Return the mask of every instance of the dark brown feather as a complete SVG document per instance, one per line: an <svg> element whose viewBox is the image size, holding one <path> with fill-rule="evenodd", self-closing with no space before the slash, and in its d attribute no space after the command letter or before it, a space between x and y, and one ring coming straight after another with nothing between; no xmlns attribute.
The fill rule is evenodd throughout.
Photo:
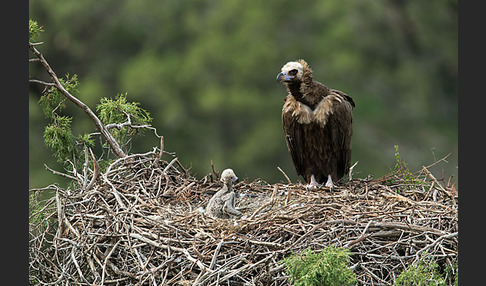
<svg viewBox="0 0 486 286"><path fill-rule="evenodd" d="M329 174L334 182L340 180L349 170L351 160L352 110L355 105L352 99L346 94L338 90L330 89L323 84L312 80L312 71L302 59L300 62L304 68L303 78L299 81L285 83L289 94L286 98L282 112L282 121L285 139L295 167L297 174L303 177L309 183L313 174L318 183L325 183Z"/></svg>

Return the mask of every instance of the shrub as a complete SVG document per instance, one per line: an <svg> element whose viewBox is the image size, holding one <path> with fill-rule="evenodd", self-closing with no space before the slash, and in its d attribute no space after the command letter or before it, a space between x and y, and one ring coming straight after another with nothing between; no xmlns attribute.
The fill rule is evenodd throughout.
<svg viewBox="0 0 486 286"><path fill-rule="evenodd" d="M441 275L438 265L436 261L425 256L423 256L417 263L413 264L405 270L401 272L395 280L394 285L399 286L410 286L414 285L421 286L454 285L458 285L457 272L457 262L452 268L448 267L446 270L445 276Z"/></svg>
<svg viewBox="0 0 486 286"><path fill-rule="evenodd" d="M295 285L311 286L316 285L356 285L356 276L351 269L348 268L349 260L349 250L342 248L337 248L331 245L318 253L309 248L299 255L298 254L294 254L284 259L283 262L286 266L286 272L290 277L290 281Z"/></svg>

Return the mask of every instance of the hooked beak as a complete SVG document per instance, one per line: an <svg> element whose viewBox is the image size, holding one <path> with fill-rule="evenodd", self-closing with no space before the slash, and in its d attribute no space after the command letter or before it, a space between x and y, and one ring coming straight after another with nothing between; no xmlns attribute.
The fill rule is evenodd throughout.
<svg viewBox="0 0 486 286"><path fill-rule="evenodd" d="M231 182L233 183L237 183L239 182L239 178L236 176L232 177L223 179L220 180L225 183Z"/></svg>
<svg viewBox="0 0 486 286"><path fill-rule="evenodd" d="M289 81L295 77L293 76L291 76L286 73L288 72L280 72L277 76L276 80L278 81L276 82Z"/></svg>

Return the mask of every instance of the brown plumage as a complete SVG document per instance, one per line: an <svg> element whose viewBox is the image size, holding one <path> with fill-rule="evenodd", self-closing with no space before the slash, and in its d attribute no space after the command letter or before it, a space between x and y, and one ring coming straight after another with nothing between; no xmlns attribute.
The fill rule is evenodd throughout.
<svg viewBox="0 0 486 286"><path fill-rule="evenodd" d="M353 111L355 105L351 97L338 90L331 89L319 82L313 80L312 70L306 62L302 59L294 62L290 62L283 66L277 77L277 82L283 82L288 92L282 111L282 121L285 139L297 173L305 179L309 187L314 188L320 183L326 182L326 186L332 187L333 183L339 180L349 171L351 156L351 146Z"/></svg>

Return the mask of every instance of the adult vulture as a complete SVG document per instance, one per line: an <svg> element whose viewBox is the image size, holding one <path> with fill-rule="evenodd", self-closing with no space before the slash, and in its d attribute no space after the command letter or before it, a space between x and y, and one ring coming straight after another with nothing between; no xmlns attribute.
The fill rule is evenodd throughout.
<svg viewBox="0 0 486 286"><path fill-rule="evenodd" d="M325 186L330 188L349 171L351 158L351 146L353 111L355 105L351 97L343 92L330 88L319 82L313 80L312 70L303 59L285 63L277 77L277 82L283 82L288 92L282 110L282 119L283 129L287 146L292 158L297 174L305 179L309 189L314 189L325 182Z"/></svg>

